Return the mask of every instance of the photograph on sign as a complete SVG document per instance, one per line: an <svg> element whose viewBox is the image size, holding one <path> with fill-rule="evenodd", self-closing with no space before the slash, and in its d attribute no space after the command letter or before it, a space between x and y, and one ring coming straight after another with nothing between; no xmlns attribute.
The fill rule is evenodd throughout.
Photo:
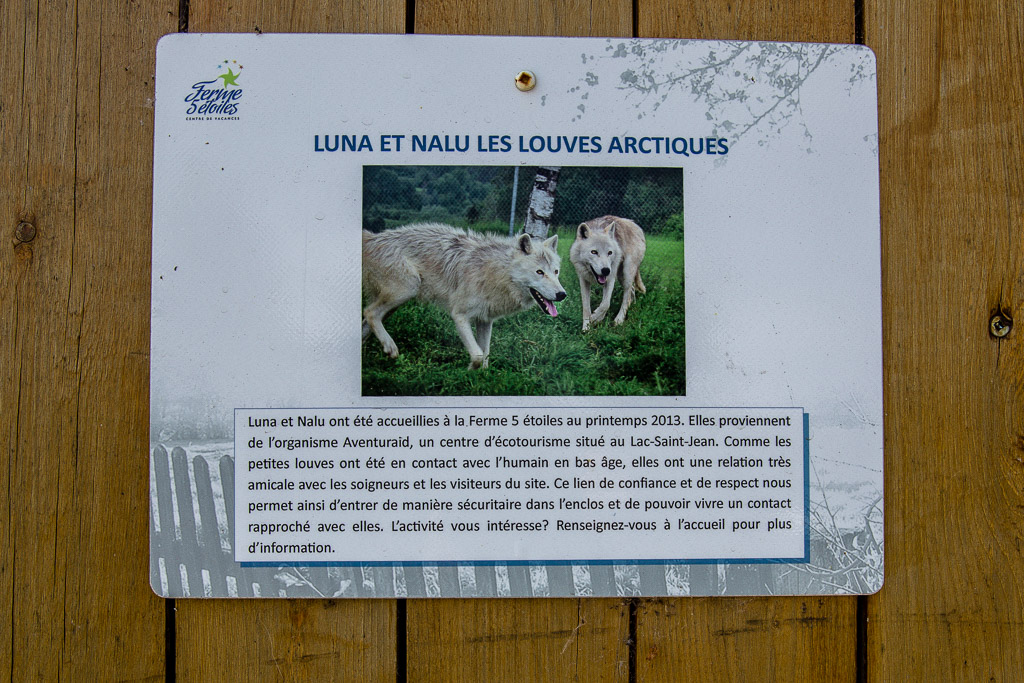
<svg viewBox="0 0 1024 683"><path fill-rule="evenodd" d="M880 251L875 60L862 46L650 39L440 36L178 34L161 39L157 52L154 159L150 446L150 582L165 597L505 597L867 594L882 587L884 561Z"/></svg>
<svg viewBox="0 0 1024 683"><path fill-rule="evenodd" d="M605 167L409 166L366 166L363 177L363 298L366 303L362 335L381 344L363 344L363 396L545 395L685 395L682 168ZM549 222L535 226L516 225L515 216L528 216L539 200L554 206ZM476 323L468 332L458 326L466 315L466 323ZM621 330L628 311L633 324ZM396 365L400 343L405 362ZM513 198L524 199L518 213ZM393 313L386 326L379 319ZM489 373L472 372L486 366Z"/></svg>

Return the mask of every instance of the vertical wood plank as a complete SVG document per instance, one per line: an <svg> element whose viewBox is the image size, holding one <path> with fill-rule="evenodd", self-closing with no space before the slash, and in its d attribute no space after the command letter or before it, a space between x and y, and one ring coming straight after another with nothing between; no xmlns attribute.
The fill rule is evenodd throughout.
<svg viewBox="0 0 1024 683"><path fill-rule="evenodd" d="M180 681L344 680L393 682L395 678L394 632L395 628L393 601L353 601L347 600L270 599L266 600L177 600L177 674Z"/></svg>
<svg viewBox="0 0 1024 683"><path fill-rule="evenodd" d="M430 34L536 35L577 36L632 36L632 2L621 0L596 3L583 0L558 0L554 2L531 2L527 0L455 2L451 0L417 0L415 7L415 32Z"/></svg>
<svg viewBox="0 0 1024 683"><path fill-rule="evenodd" d="M636 666L638 680L805 680L854 681L856 676L856 598L785 598L642 600L637 611L637 643ZM824 0L778 3L761 0L715 0L705 3L677 3L670 0L638 0L638 32L641 37L854 42L854 0ZM691 584L718 586L717 566L690 566ZM685 675L680 675L680 662L687 662Z"/></svg>
<svg viewBox="0 0 1024 683"><path fill-rule="evenodd" d="M187 601L177 601L177 672L182 680L243 680L282 679L331 680L338 678L366 681L393 681L396 674L396 615L394 600L352 601L338 600ZM405 0L374 0L358 4L308 0L286 3L244 0L226 4L209 0L190 0L188 31L337 32L367 32L400 33L405 29ZM362 572L357 567L349 573L353 593L362 594Z"/></svg>
<svg viewBox="0 0 1024 683"><path fill-rule="evenodd" d="M407 654L409 681L544 680L626 680L628 676L628 607L621 600L410 600L407 607ZM630 2L593 3L567 0L549 3L483 1L456 4L448 0L416 0L415 33L519 35L632 36L632 7ZM510 584L521 588L530 584L528 567L507 567ZM554 570L557 587L573 586L569 567Z"/></svg>
<svg viewBox="0 0 1024 683"><path fill-rule="evenodd" d="M0 316L3 320L3 385L0 401L3 430L0 439L6 457L4 523L0 523L4 537L1 562L3 610L10 634L3 645L3 670L11 672L11 678L55 679L61 666L57 656L63 636L66 552L56 544L62 509L58 494L62 473L67 483L76 427L72 384L61 380L75 375L78 355L67 335L57 333L68 316L57 302L67 299L71 276L68 261L73 251L74 160L61 154L74 140L74 107L58 107L58 101L74 102L75 83L63 78L48 90L42 86L75 60L73 50L75 27L61 8L5 2L0 69L3 111L0 194L3 236L0 269ZM19 218L33 216L38 233L33 242L19 243L13 236ZM27 38L39 31L60 37L52 46Z"/></svg>
<svg viewBox="0 0 1024 683"><path fill-rule="evenodd" d="M809 2L790 1L780 3L767 0L715 0L711 2L673 2L669 0L638 0L638 36L643 37L708 39L853 43L855 38L854 15L854 0L816 0Z"/></svg>
<svg viewBox="0 0 1024 683"><path fill-rule="evenodd" d="M148 555L145 517L150 505L148 459L139 456L149 450L148 390L153 111L155 43L177 25L177 3L167 0L148 3L104 2L66 10L77 19L76 54L75 144L61 153L75 159L74 251L70 262L71 282L62 305L70 311L68 328L77 343L74 474L67 487L62 481L59 496L75 507L60 542L68 554L61 677L72 681L161 677L165 674L165 607L141 580Z"/></svg>
<svg viewBox="0 0 1024 683"><path fill-rule="evenodd" d="M868 600L867 675L868 680L1018 680L1024 668L1024 376L1024 251L1021 238L1024 197L1021 103L1024 98L1024 8L1016 3L953 3L892 1L866 3L865 35L879 62L885 336L887 441L886 467L887 547L885 588ZM1016 321L1009 335L1000 340L989 336L989 317L1000 308Z"/></svg>
<svg viewBox="0 0 1024 683"><path fill-rule="evenodd" d="M11 245L13 226L26 206L24 197L27 142L23 135L26 119L24 96L26 73L17 67L24 62L28 48L23 37L27 21L23 7L6 2L0 8L0 100L8 104L0 111L0 149L4 150L0 163L0 343L0 453L6 469L0 477L0 509L10 511L15 503L11 483L17 481L20 413L21 356L23 342L18 323L19 295L31 287L31 247ZM12 637L0 641L0 670L13 672L15 640L24 638L15 619L15 600L16 522L12 514L0 518L0 617Z"/></svg>
<svg viewBox="0 0 1024 683"><path fill-rule="evenodd" d="M702 598L641 600L637 615L637 681L745 681L756 680L799 681L855 681L856 631L856 610L846 608L854 598Z"/></svg>
<svg viewBox="0 0 1024 683"><path fill-rule="evenodd" d="M331 0L306 0L284 3L267 0L235 0L229 5L211 0L192 0L189 5L189 32L266 32L287 33L291 32L336 33L356 32L363 33L405 33L406 4L404 0L362 0L358 3L338 2Z"/></svg>
<svg viewBox="0 0 1024 683"><path fill-rule="evenodd" d="M408 600L407 673L409 681L591 681L628 680L628 603L622 600L604 599L508 599L438 600Z"/></svg>
<svg viewBox="0 0 1024 683"><path fill-rule="evenodd" d="M0 445L7 467L0 506L5 511L0 552L0 610L9 621L0 650L0 667L14 680L106 680L164 676L164 608L147 586L148 472L147 431L149 200L151 171L153 50L157 37L176 26L176 2L100 3L80 8L69 2L3 3L0 13L0 255ZM38 232L28 243L11 238L17 220L31 215Z"/></svg>

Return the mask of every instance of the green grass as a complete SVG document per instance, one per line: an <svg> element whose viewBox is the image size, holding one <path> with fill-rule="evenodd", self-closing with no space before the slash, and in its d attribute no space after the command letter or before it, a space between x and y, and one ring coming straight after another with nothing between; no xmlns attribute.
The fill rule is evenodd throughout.
<svg viewBox="0 0 1024 683"><path fill-rule="evenodd" d="M412 301L399 308L385 323L401 352L396 361L385 356L373 335L362 346L363 394L379 396L546 395L685 395L685 328L683 274L683 241L647 235L647 253L640 271L648 292L637 296L621 326L614 327L611 322L621 302L622 288L618 284L607 318L583 334L579 281L567 256L575 231L559 231L559 251L563 261L560 279L568 297L558 305L559 317L550 319L534 307L494 322L488 369L468 370L469 358L448 315L437 307ZM594 309L600 301L600 287L592 291Z"/></svg>

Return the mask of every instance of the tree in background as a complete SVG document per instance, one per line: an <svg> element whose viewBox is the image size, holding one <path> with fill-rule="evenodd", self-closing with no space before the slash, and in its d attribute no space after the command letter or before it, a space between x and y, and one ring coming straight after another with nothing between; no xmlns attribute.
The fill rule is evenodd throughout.
<svg viewBox="0 0 1024 683"><path fill-rule="evenodd" d="M524 230L534 238L545 239L548 235L551 226L555 203L555 196L561 167L539 167L535 179L528 206Z"/></svg>
<svg viewBox="0 0 1024 683"><path fill-rule="evenodd" d="M649 234L665 234L682 238L683 172L680 168L613 167L522 167L517 183L513 166L365 166L364 171L363 202L363 227L373 232L418 222L440 222L473 229L508 234L510 213L518 217L512 231L525 231L536 237L545 238L556 226L574 230L580 222L605 215L618 215L635 221ZM512 197L516 196L514 212L509 211Z"/></svg>

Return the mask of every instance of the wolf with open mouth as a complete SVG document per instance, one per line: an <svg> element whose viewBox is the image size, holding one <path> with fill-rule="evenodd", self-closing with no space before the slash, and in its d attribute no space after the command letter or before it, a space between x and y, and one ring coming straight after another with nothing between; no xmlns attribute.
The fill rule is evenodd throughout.
<svg viewBox="0 0 1024 683"><path fill-rule="evenodd" d="M397 357L399 348L383 326L384 319L399 306L413 298L435 303L451 316L461 340L470 356L470 368L487 367L493 320L536 306L551 318L559 315L554 303L564 300L566 294L559 281L560 259L557 252L557 235L542 241L523 234L511 238L468 231L442 224L425 223L406 226L374 234L363 230L363 282L368 304L363 312L362 339L366 339L372 331L388 356Z"/></svg>
<svg viewBox="0 0 1024 683"><path fill-rule="evenodd" d="M646 242L643 231L634 221L614 216L604 216L581 223L577 229L576 239L570 249L570 260L578 273L582 303L582 331L587 331L591 324L602 321L610 307L615 281L619 279L624 289L620 309L614 320L615 325L621 325L637 291L647 292L638 270L645 256ZM596 283L603 287L602 300L597 309L591 312L591 287Z"/></svg>

